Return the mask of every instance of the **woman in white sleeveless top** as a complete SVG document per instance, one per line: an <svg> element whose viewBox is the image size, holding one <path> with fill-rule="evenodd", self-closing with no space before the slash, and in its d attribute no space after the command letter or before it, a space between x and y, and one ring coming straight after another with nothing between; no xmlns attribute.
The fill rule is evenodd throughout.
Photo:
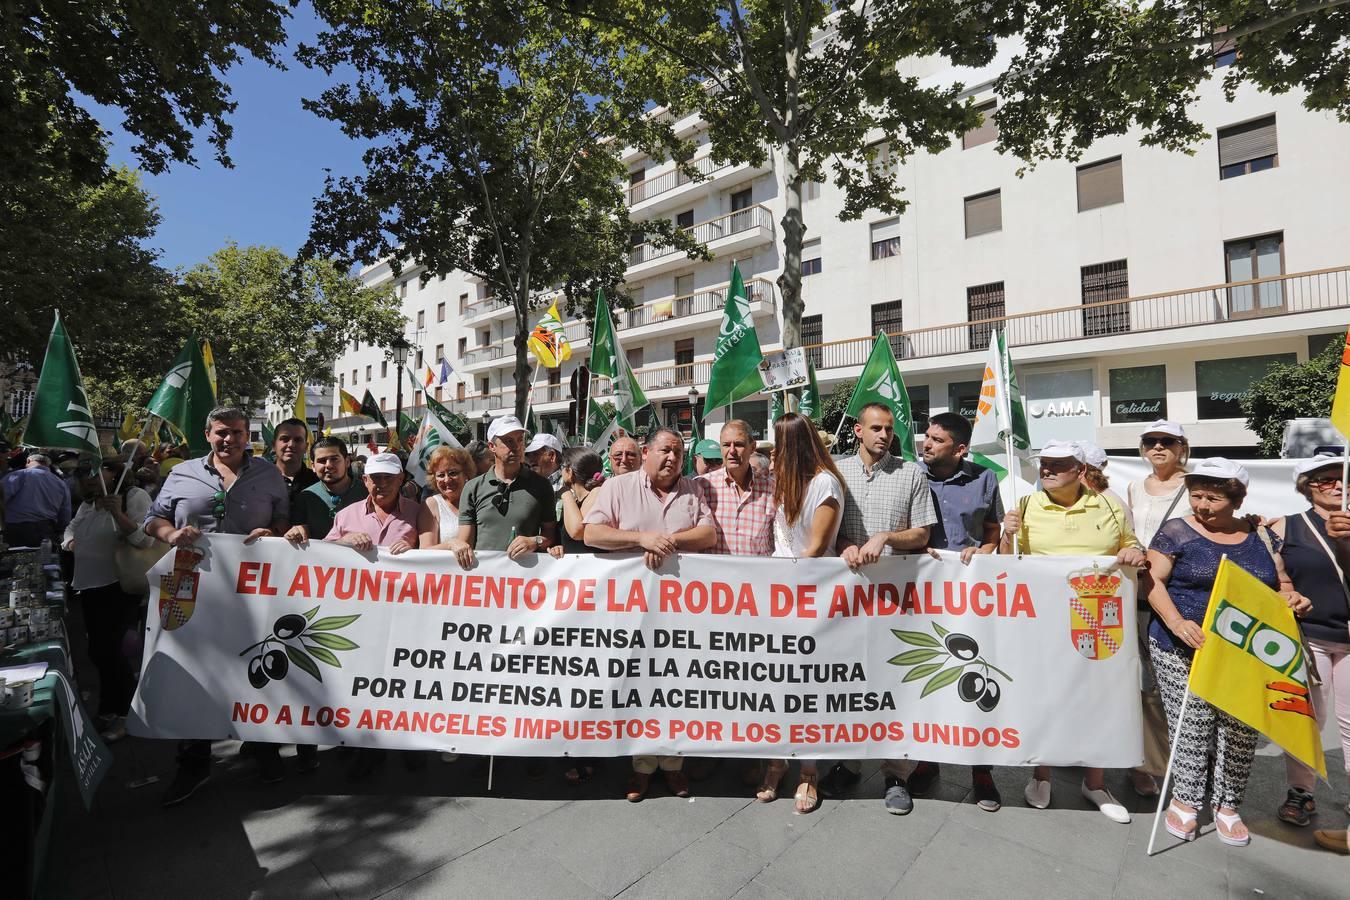
<svg viewBox="0 0 1350 900"><path fill-rule="evenodd" d="M459 527L459 507L460 496L467 481L476 476L476 465L467 450L441 445L433 451L427 464L428 480L436 492L423 501L418 519L419 549L448 549L448 542L456 537Z"/></svg>

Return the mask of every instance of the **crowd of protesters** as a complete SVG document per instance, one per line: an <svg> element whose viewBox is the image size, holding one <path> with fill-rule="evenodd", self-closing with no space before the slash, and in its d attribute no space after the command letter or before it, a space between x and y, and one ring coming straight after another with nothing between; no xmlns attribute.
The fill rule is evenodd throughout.
<svg viewBox="0 0 1350 900"><path fill-rule="evenodd" d="M1179 709L1219 560L1226 557L1282 595L1303 626L1317 676L1312 698L1319 725L1334 714L1350 761L1350 584L1345 574L1350 538L1340 458L1320 457L1298 463L1295 485L1309 509L1268 522L1240 513L1250 476L1240 464L1218 457L1192 462L1183 427L1161 420L1143 428L1138 451L1152 472L1114 492L1109 485L1106 453L1090 443L1050 441L1038 453L1039 488L1005 511L995 473L968 459L971 423L952 412L932 416L916 462L893 453L895 419L887 406L863 407L853 427L857 453L833 458L833 439L793 412L777 419L769 446L759 445L748 422L733 420L689 448L678 432L657 428L642 441L622 434L600 453L544 435L529 436L520 421L507 415L491 422L486 441L436 449L427 460L425 489L412 483L398 454L378 453L359 462L340 438L322 437L309 447L305 423L291 419L276 426L272 460L253 459L243 412L226 407L212 411L205 430L211 451L199 459L155 459L136 441L93 471L35 454L0 480L5 542L32 547L47 539L73 553L73 588L80 601L100 685L99 708L110 739L121 738L135 680L120 643L142 599L119 581L114 556L120 547L189 546L204 532L283 537L295 545L321 540L397 554L413 549L448 550L462 567L472 567L479 551L503 551L507 555L636 552L655 570L675 553L792 557L836 556L854 570L895 554L954 552L967 564L975 554L1104 555L1139 571L1148 614L1140 614L1144 761L1126 780L1139 797L1157 797L1171 747L1176 751L1165 829L1184 841L1196 837L1199 812L1208 800L1221 841L1241 847L1251 838L1239 814L1258 739L1250 728L1193 696L1179 731ZM906 815L942 776L936 762L885 760L881 801L886 813ZM795 812L811 813L824 797L844 796L861 780L858 761L839 760L822 777L816 760L802 760L793 794ZM692 792L683 757L634 756L626 799L641 801L658 773L676 797ZM183 802L210 776L210 741L184 741L165 805ZM1312 770L1287 757L1287 794L1276 815L1293 826L1307 826L1317 811ZM1130 813L1108 788L1105 770L1085 767L1081 795L1112 821L1129 823ZM759 802L776 800L789 766L773 758L743 773ZM988 766L972 766L973 798L980 809L994 813L1004 803ZM1043 810L1052 804L1052 774L1044 765L1033 770L1023 792L1026 805ZM286 770L275 745L249 745L266 781L283 779ZM358 750L347 776L369 778L385 754ZM580 784L594 773L599 760L568 760L567 782ZM1317 841L1330 849L1348 853L1345 830L1318 830ZM301 771L319 766L317 747L297 748ZM424 754L402 753L410 769L425 766ZM544 760L529 760L531 775L544 772Z"/></svg>

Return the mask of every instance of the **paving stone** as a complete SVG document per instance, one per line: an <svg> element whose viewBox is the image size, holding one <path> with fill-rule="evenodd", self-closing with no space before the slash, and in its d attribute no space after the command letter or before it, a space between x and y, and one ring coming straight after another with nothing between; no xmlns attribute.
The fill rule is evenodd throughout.
<svg viewBox="0 0 1350 900"><path fill-rule="evenodd" d="M654 869L618 896L626 900L664 900L668 898L698 898L709 900L734 896L763 870L762 862L740 847L724 842L715 831L690 845Z"/></svg>
<svg viewBox="0 0 1350 900"><path fill-rule="evenodd" d="M393 900L415 900L421 898L479 897L484 898L539 897L551 900L594 900L606 897L574 876L550 857L538 853L530 843L516 834L508 834L430 871L408 880L376 896Z"/></svg>
<svg viewBox="0 0 1350 900"><path fill-rule="evenodd" d="M754 880L792 898L815 898L832 896L867 897L885 897L920 853L920 842L892 841L892 835L904 833L904 825L884 820L897 818L883 814L872 804L850 802L839 806L811 834L808 840L799 842L780 856Z"/></svg>

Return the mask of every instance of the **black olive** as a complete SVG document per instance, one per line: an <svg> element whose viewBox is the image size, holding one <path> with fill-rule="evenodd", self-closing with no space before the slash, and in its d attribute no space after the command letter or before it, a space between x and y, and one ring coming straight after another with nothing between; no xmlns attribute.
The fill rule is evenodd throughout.
<svg viewBox="0 0 1350 900"><path fill-rule="evenodd" d="M286 654L281 649L272 649L265 654L263 660L263 668L268 677L274 680L283 679L286 675L290 664Z"/></svg>
<svg viewBox="0 0 1350 900"><path fill-rule="evenodd" d="M251 685L256 689L261 689L271 680L265 670L263 655L259 655L250 659L248 666L248 677Z"/></svg>
<svg viewBox="0 0 1350 900"><path fill-rule="evenodd" d="M965 672L958 681L958 694L961 700L968 702L975 702L984 693L986 680L984 676L977 672Z"/></svg>
<svg viewBox="0 0 1350 900"><path fill-rule="evenodd" d="M281 617L274 623L274 635L278 638L285 640L298 636L307 626L308 620L301 614L289 614Z"/></svg>
<svg viewBox="0 0 1350 900"><path fill-rule="evenodd" d="M1001 697L1001 690L997 681L991 678L987 680L983 693L976 702L977 707L983 711L988 712L992 711L998 704Z"/></svg>
<svg viewBox="0 0 1350 900"><path fill-rule="evenodd" d="M957 633L950 633L944 639L945 646L949 653L956 658L963 661L973 660L979 654L979 647L977 642L968 636Z"/></svg>

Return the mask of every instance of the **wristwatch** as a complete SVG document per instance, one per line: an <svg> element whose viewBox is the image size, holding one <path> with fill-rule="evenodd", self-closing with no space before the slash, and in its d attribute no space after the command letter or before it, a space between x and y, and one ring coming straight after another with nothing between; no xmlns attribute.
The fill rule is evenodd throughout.
<svg viewBox="0 0 1350 900"><path fill-rule="evenodd" d="M544 537L541 535L535 535L534 540L536 549L542 549L544 545L545 541Z"/></svg>

